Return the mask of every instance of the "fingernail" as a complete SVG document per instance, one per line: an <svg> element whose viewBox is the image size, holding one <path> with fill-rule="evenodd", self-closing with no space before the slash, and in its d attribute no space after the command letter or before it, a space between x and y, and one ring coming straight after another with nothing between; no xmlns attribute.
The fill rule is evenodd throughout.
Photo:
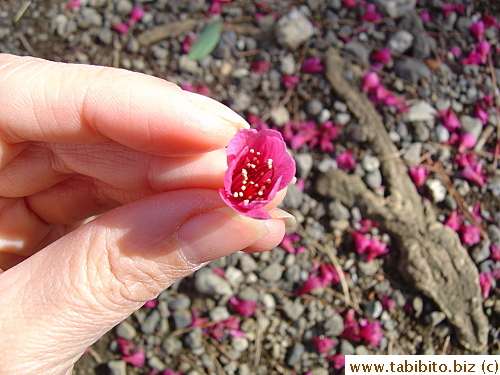
<svg viewBox="0 0 500 375"><path fill-rule="evenodd" d="M192 103L198 108L205 112L216 116L223 120L224 123L237 129L237 130L246 129L250 128L250 124L234 111L228 107L223 104L212 99L199 94L198 94L185 91L183 92Z"/></svg>
<svg viewBox="0 0 500 375"><path fill-rule="evenodd" d="M284 221L285 227L287 232L296 228L296 218L291 214L283 210L278 208L274 208L274 209L269 212L269 213L273 219L281 219Z"/></svg>
<svg viewBox="0 0 500 375"><path fill-rule="evenodd" d="M179 228L178 233L178 245L186 260L194 264L198 264L211 261L243 249L263 238L268 234L268 229L264 223L264 221L248 218L238 214L233 210L227 207L214 210L201 214L190 219Z"/></svg>

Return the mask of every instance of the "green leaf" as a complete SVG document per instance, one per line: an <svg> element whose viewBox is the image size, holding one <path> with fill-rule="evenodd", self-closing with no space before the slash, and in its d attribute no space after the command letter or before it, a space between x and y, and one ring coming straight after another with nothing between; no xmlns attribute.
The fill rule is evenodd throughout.
<svg viewBox="0 0 500 375"><path fill-rule="evenodd" d="M191 47L189 52L187 56L192 60L197 61L206 56L210 54L215 48L220 40L222 27L222 22L223 21L219 20L206 27L203 31L199 36L196 41Z"/></svg>

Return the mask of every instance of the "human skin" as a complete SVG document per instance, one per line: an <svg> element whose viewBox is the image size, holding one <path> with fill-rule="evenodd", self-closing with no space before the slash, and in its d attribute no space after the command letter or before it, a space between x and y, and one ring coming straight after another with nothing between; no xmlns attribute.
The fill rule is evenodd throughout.
<svg viewBox="0 0 500 375"><path fill-rule="evenodd" d="M258 252L271 249L279 243L293 218L275 206L284 198L284 189L269 205L271 220L257 220L241 216L223 204L217 190L223 186L223 176L227 166L224 148L237 131L249 126L242 118L225 106L205 97L183 91L175 85L154 77L112 68L47 62L39 59L0 54L0 302L0 374L70 374L74 363L89 345L167 287L213 260L240 250Z"/></svg>

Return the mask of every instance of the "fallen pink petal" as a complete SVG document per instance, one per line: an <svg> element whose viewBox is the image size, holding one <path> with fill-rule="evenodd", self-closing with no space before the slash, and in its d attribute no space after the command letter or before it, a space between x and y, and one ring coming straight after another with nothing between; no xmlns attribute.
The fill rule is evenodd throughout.
<svg viewBox="0 0 500 375"><path fill-rule="evenodd" d="M312 337L312 340L316 345L317 350L319 354L328 354L332 348L333 349L335 347L335 343L332 339L325 337L319 336L315 336L317 337Z"/></svg>
<svg viewBox="0 0 500 375"><path fill-rule="evenodd" d="M364 321L361 322L361 327L359 332L359 336L374 346L378 346L383 336L381 325L379 321L374 321L376 322L371 323Z"/></svg>
<svg viewBox="0 0 500 375"><path fill-rule="evenodd" d="M145 351L142 350L127 356L122 356L121 360L133 366L141 368L144 366L146 359Z"/></svg>
<svg viewBox="0 0 500 375"><path fill-rule="evenodd" d="M476 140L474 136L468 133L462 133L459 138L458 151L460 153L462 153L467 150L472 148L476 144Z"/></svg>
<svg viewBox="0 0 500 375"><path fill-rule="evenodd" d="M228 169L225 174L224 181L224 189L219 190L220 196L227 205L243 215L258 219L270 219L270 214L262 208L275 197L277 192L283 189L291 182L295 175L295 162L286 149L286 145L281 134L274 130L264 130L259 132L254 129L244 129L237 133L230 142L227 148Z"/></svg>
<svg viewBox="0 0 500 375"><path fill-rule="evenodd" d="M428 175L428 171L425 168L421 167L413 167L409 169L408 174L409 172L410 177L417 188L420 188L424 183Z"/></svg>
<svg viewBox="0 0 500 375"><path fill-rule="evenodd" d="M440 111L438 117L441 122L446 129L450 132L453 132L461 128L462 126L459 120L454 111L451 108Z"/></svg>
<svg viewBox="0 0 500 375"><path fill-rule="evenodd" d="M479 281L483 298L486 299L489 295L491 290L492 282L492 274L490 273L480 273L479 276Z"/></svg>
<svg viewBox="0 0 500 375"><path fill-rule="evenodd" d="M109 27L114 30L121 34L125 34L128 33L129 29L129 24L125 22L118 24L113 24Z"/></svg>
<svg viewBox="0 0 500 375"><path fill-rule="evenodd" d="M462 176L469 181L476 183L479 187L482 187L487 181L487 177L483 174L482 167L482 161L479 161L477 164L468 166L465 167L462 172Z"/></svg>
<svg viewBox="0 0 500 375"><path fill-rule="evenodd" d="M345 354L334 354L336 355L328 356L325 358L332 363L335 370L339 370L345 367Z"/></svg>
<svg viewBox="0 0 500 375"><path fill-rule="evenodd" d="M457 231L458 231L462 222L463 221L459 218L458 211L454 209L445 221L444 224L445 225L451 228L452 230Z"/></svg>
<svg viewBox="0 0 500 375"><path fill-rule="evenodd" d="M370 55L370 60L380 62L384 64L386 64L392 61L392 56L391 51L390 49L386 47L387 48L383 48L376 52ZM378 78L378 82L377 84L381 81ZM376 73L372 72L368 73L372 73L376 75Z"/></svg>
<svg viewBox="0 0 500 375"><path fill-rule="evenodd" d="M317 57L313 58L310 58L305 60L302 65L302 71L305 73L319 73L324 71L324 67L322 63L321 58Z"/></svg>
<svg viewBox="0 0 500 375"><path fill-rule="evenodd" d="M356 162L352 154L352 150L348 150L348 151L341 153L337 158L337 163L339 168L344 170L349 171L353 170L356 166Z"/></svg>
<svg viewBox="0 0 500 375"><path fill-rule="evenodd" d="M269 61L256 61L251 64L252 70L254 73L259 74L263 74L268 72L270 68L271 64Z"/></svg>
<svg viewBox="0 0 500 375"><path fill-rule="evenodd" d="M300 81L300 80L298 76L290 75L283 75L282 77L285 88L293 90Z"/></svg>
<svg viewBox="0 0 500 375"><path fill-rule="evenodd" d="M129 24L132 25L138 22L144 17L145 12L142 8L135 6L132 10L129 17Z"/></svg>
<svg viewBox="0 0 500 375"><path fill-rule="evenodd" d="M66 5L66 9L68 10L73 9L77 9L81 7L81 3L80 0L72 0Z"/></svg>
<svg viewBox="0 0 500 375"><path fill-rule="evenodd" d="M355 312L353 309L349 309L344 317L344 330L340 336L342 338L344 338L352 342L357 342L361 341L360 332L360 326L358 322L355 317Z"/></svg>
<svg viewBox="0 0 500 375"><path fill-rule="evenodd" d="M250 301L241 300L234 296L230 298L229 302L231 307L236 311L245 316L249 317L253 316L257 308L257 301L249 300Z"/></svg>
<svg viewBox="0 0 500 375"><path fill-rule="evenodd" d="M479 229L476 226L472 225L461 225L460 227L460 231L462 242L467 245L473 245L479 243L481 237Z"/></svg>
<svg viewBox="0 0 500 375"><path fill-rule="evenodd" d="M480 20L476 22L472 24L471 23L470 30L471 32L478 41L479 41L483 40L484 36L484 32L485 28L484 22L481 20Z"/></svg>

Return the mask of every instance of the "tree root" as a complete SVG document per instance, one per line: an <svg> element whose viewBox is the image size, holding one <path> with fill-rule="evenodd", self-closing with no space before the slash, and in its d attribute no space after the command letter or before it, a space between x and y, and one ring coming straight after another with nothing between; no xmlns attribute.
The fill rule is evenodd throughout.
<svg viewBox="0 0 500 375"><path fill-rule="evenodd" d="M381 170L388 193L387 197L381 197L370 191L358 176L349 175L340 170L331 170L317 179L317 192L326 198L339 200L348 207L358 206L365 217L378 222L383 230L390 234L394 244L399 248L401 256L399 267L401 274L405 276L412 285L434 301L445 314L449 322L454 328L457 339L463 347L474 352L483 352L487 343L488 321L483 311L477 268L460 242L458 235L448 227L439 223L429 203L421 198L407 173L406 167L397 155L397 149L390 139L381 118L368 98L344 77L345 63L336 50L329 49L326 56L326 76L338 96L344 101L362 126L375 153L381 160Z"/></svg>

